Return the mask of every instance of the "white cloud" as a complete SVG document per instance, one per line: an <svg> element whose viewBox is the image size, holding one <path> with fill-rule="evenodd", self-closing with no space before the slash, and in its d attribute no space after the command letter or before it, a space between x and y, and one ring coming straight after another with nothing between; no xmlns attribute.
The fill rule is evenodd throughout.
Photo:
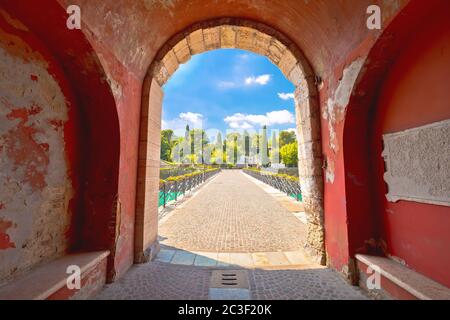
<svg viewBox="0 0 450 320"><path fill-rule="evenodd" d="M295 123L295 119L294 114L290 112L287 110L281 110L279 111L273 111L266 114L270 122L270 124L280 124Z"/></svg>
<svg viewBox="0 0 450 320"><path fill-rule="evenodd" d="M279 98L283 99L284 100L294 99L294 93L278 93Z"/></svg>
<svg viewBox="0 0 450 320"><path fill-rule="evenodd" d="M264 74L256 77L255 76L247 77L245 80L245 85L254 85L256 84L261 85L265 85L270 81L271 77L272 76L268 74Z"/></svg>
<svg viewBox="0 0 450 320"><path fill-rule="evenodd" d="M228 123L230 128L235 129L252 129L253 127L254 126L245 121L243 122L235 121L237 122L230 122Z"/></svg>
<svg viewBox="0 0 450 320"><path fill-rule="evenodd" d="M191 123L195 125L201 124L203 119L203 115L198 113L186 112L188 113L181 113L179 114L179 118L187 122Z"/></svg>
<svg viewBox="0 0 450 320"><path fill-rule="evenodd" d="M189 125L190 129L200 129L204 128L206 120L202 114L190 112L180 113L178 117L168 120L162 120L162 130L169 129L174 131L175 135L180 136L184 136L186 125Z"/></svg>
<svg viewBox="0 0 450 320"><path fill-rule="evenodd" d="M220 89L231 89L240 88L244 86L248 86L259 85L263 86L268 84L271 79L271 75L267 74L262 74L264 75L256 76L258 77L252 76L248 77L242 80L222 80L217 82L217 87ZM242 58L240 59L244 59L246 58Z"/></svg>
<svg viewBox="0 0 450 320"><path fill-rule="evenodd" d="M269 126L277 124L284 124L295 123L295 119L293 114L287 110L282 110L278 111L274 111L259 115L249 114L236 113L232 115L225 118L224 120L231 128L236 129L240 128L243 129L249 129L256 125L261 126Z"/></svg>

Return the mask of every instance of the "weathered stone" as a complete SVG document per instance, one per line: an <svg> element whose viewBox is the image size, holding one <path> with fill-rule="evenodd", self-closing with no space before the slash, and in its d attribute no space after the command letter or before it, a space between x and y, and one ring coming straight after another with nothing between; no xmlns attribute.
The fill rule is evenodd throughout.
<svg viewBox="0 0 450 320"><path fill-rule="evenodd" d="M211 50L218 49L221 47L220 40L220 27L216 27L212 28L206 29L203 30L203 34L205 46L205 50L207 51Z"/></svg>
<svg viewBox="0 0 450 320"><path fill-rule="evenodd" d="M177 58L174 53L173 50L170 50L164 57L162 61L163 64L168 73L169 78L178 68L179 65L178 62Z"/></svg>
<svg viewBox="0 0 450 320"><path fill-rule="evenodd" d="M233 26L222 26L221 29L221 48L235 48L236 46L236 32Z"/></svg>
<svg viewBox="0 0 450 320"><path fill-rule="evenodd" d="M173 50L177 58L179 64L181 64L185 63L190 60L191 56L190 49L187 41L186 38L179 42L174 46Z"/></svg>
<svg viewBox="0 0 450 320"><path fill-rule="evenodd" d="M323 160L319 158L311 160L312 159L304 160L299 160L298 164L299 170L299 175L304 177L305 176L321 176L322 174L322 166Z"/></svg>
<svg viewBox="0 0 450 320"><path fill-rule="evenodd" d="M323 189L323 184L322 180L317 179L317 177L308 175L304 176L300 176L300 182L302 193L302 194L305 198L310 197L315 197L317 198L322 197ZM305 202L305 207L306 209L307 205Z"/></svg>
<svg viewBox="0 0 450 320"><path fill-rule="evenodd" d="M288 78L295 86L299 86L303 83L302 82L306 81L305 78L304 74L300 65L297 63L292 69L289 75L288 74ZM304 92L308 92L310 90L304 90Z"/></svg>
<svg viewBox="0 0 450 320"><path fill-rule="evenodd" d="M310 96L310 86L308 82L305 77L305 79L298 82L295 89L294 94L297 101L301 104L301 103L305 103L306 101Z"/></svg>
<svg viewBox="0 0 450 320"><path fill-rule="evenodd" d="M274 38L273 37L270 43L268 53L268 57L274 64L278 65L283 55L286 50L286 47L279 41Z"/></svg>
<svg viewBox="0 0 450 320"><path fill-rule="evenodd" d="M291 72L295 65L296 65L297 61L295 57L291 52L290 50L286 50L281 59L278 65L282 73L288 78Z"/></svg>
<svg viewBox="0 0 450 320"><path fill-rule="evenodd" d="M206 51L205 46L204 40L203 31L204 30L200 29L189 34L187 38L186 38L189 45L190 50L191 54L198 54Z"/></svg>
<svg viewBox="0 0 450 320"><path fill-rule="evenodd" d="M320 141L314 141L310 142L300 143L298 153L299 151L299 159L309 159L320 158L322 157L322 153Z"/></svg>
<svg viewBox="0 0 450 320"><path fill-rule="evenodd" d="M323 197L320 195L314 195L319 197L317 197L317 198L311 195L304 194L306 195L303 198L303 203L305 211L308 213L308 221L310 221L313 223L319 224L323 223Z"/></svg>
<svg viewBox="0 0 450 320"><path fill-rule="evenodd" d="M318 120L316 120L320 126L320 108L317 99L314 97L307 97L307 98L300 101L296 104L296 113L299 115L300 119L305 118L313 118ZM295 96L298 97L297 92L296 90Z"/></svg>
<svg viewBox="0 0 450 320"><path fill-rule="evenodd" d="M320 121L318 120L320 120L318 116L314 117L304 117L300 114L299 133L299 140L302 144L303 143L321 140Z"/></svg>
<svg viewBox="0 0 450 320"><path fill-rule="evenodd" d="M254 44L255 30L247 27L239 27L237 28L236 39L236 46L241 49L246 50L253 51L254 49Z"/></svg>
<svg viewBox="0 0 450 320"><path fill-rule="evenodd" d="M155 67L154 71L153 72L153 76L157 83L161 86L162 86L167 82L169 78L169 74L166 69L164 65L162 63L158 63Z"/></svg>
<svg viewBox="0 0 450 320"><path fill-rule="evenodd" d="M254 39L254 52L262 55L267 56L269 52L269 48L271 43L272 37L261 32L256 31Z"/></svg>

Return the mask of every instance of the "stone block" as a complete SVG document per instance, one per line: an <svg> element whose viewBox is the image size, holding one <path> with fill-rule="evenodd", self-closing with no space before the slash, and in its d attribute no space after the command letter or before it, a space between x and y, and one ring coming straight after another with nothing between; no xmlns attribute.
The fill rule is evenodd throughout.
<svg viewBox="0 0 450 320"><path fill-rule="evenodd" d="M297 61L295 57L291 52L290 50L286 50L281 59L278 65L282 73L288 78L292 70L297 63Z"/></svg>
<svg viewBox="0 0 450 320"><path fill-rule="evenodd" d="M163 64L168 73L168 77L170 78L170 76L178 69L179 63L178 65L178 60L173 50L170 50L164 57L162 61Z"/></svg>
<svg viewBox="0 0 450 320"><path fill-rule="evenodd" d="M221 29L221 48L236 48L236 32L233 26L222 26Z"/></svg>
<svg viewBox="0 0 450 320"><path fill-rule="evenodd" d="M274 38L272 38L272 39L269 46L268 53L268 57L274 64L278 65L281 60L282 57L286 50L286 47L279 41Z"/></svg>
<svg viewBox="0 0 450 320"><path fill-rule="evenodd" d="M190 60L191 56L189 45L186 39L186 38L179 42L174 46L173 51L174 52L179 64L181 64L185 63Z"/></svg>
<svg viewBox="0 0 450 320"><path fill-rule="evenodd" d="M203 31L203 35L205 47L206 52L207 51L217 49L219 49L221 45L220 42L220 27L213 27L215 28L204 29Z"/></svg>
<svg viewBox="0 0 450 320"><path fill-rule="evenodd" d="M267 56L269 53L269 49L271 42L272 38L269 36L263 33L257 31L255 34L254 39L254 52L257 53L261 55Z"/></svg>
<svg viewBox="0 0 450 320"><path fill-rule="evenodd" d="M201 29L195 31L188 35L187 40L190 50L190 51L192 55L201 53L206 51L205 46L203 32L203 30Z"/></svg>
<svg viewBox="0 0 450 320"><path fill-rule="evenodd" d="M158 63L153 72L153 76L157 83L161 86L163 86L168 80L170 75L165 67L162 63Z"/></svg>
<svg viewBox="0 0 450 320"><path fill-rule="evenodd" d="M305 83L306 79L304 75L303 71L300 65L298 63L294 65L288 76L288 78L296 87L302 85L302 83ZM303 90L306 92L309 92L305 90Z"/></svg>
<svg viewBox="0 0 450 320"><path fill-rule="evenodd" d="M254 46L255 30L251 28L245 27L239 27L237 28L236 37L236 47L245 50L253 51L254 50Z"/></svg>
<svg viewBox="0 0 450 320"><path fill-rule="evenodd" d="M322 158L322 154L321 145L320 141L313 141L311 142L299 143L299 148L298 152L299 160L310 159L318 158Z"/></svg>

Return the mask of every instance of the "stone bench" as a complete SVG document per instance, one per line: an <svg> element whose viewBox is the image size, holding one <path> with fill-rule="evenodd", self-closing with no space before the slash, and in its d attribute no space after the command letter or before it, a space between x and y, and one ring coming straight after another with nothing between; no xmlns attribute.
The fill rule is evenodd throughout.
<svg viewBox="0 0 450 320"><path fill-rule="evenodd" d="M383 257L373 256L358 254L356 257L359 276L359 285L370 293L378 294L385 298L404 299L413 300L411 299L432 300L450 300L450 289L423 275L393 260ZM370 290L367 288L366 281L373 273L368 273L366 269L370 266L376 266L379 268L381 277L381 290Z"/></svg>
<svg viewBox="0 0 450 320"><path fill-rule="evenodd" d="M106 281L106 267L109 251L99 251L95 252L81 253L67 255L37 267L31 270L25 274L0 287L0 300L42 300L46 299L51 300L82 299L86 299L94 296L101 290ZM72 265L79 266L81 271L81 286L80 290L67 288L67 278L71 275L67 273L67 268Z"/></svg>

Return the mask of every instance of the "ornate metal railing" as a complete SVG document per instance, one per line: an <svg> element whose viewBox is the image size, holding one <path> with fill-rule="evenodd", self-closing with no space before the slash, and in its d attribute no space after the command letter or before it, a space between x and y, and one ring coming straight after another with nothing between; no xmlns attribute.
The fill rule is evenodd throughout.
<svg viewBox="0 0 450 320"><path fill-rule="evenodd" d="M204 171L196 172L180 176L170 177L166 180L160 180L159 191L159 207L166 207L167 204L171 202L176 201L190 191L206 181L215 175L220 172L220 169L209 169Z"/></svg>
<svg viewBox="0 0 450 320"><path fill-rule="evenodd" d="M276 174L268 172L265 172L253 169L244 169L243 171L247 174L279 190L298 201L302 201L302 197L300 184L298 178L286 175L280 174Z"/></svg>

